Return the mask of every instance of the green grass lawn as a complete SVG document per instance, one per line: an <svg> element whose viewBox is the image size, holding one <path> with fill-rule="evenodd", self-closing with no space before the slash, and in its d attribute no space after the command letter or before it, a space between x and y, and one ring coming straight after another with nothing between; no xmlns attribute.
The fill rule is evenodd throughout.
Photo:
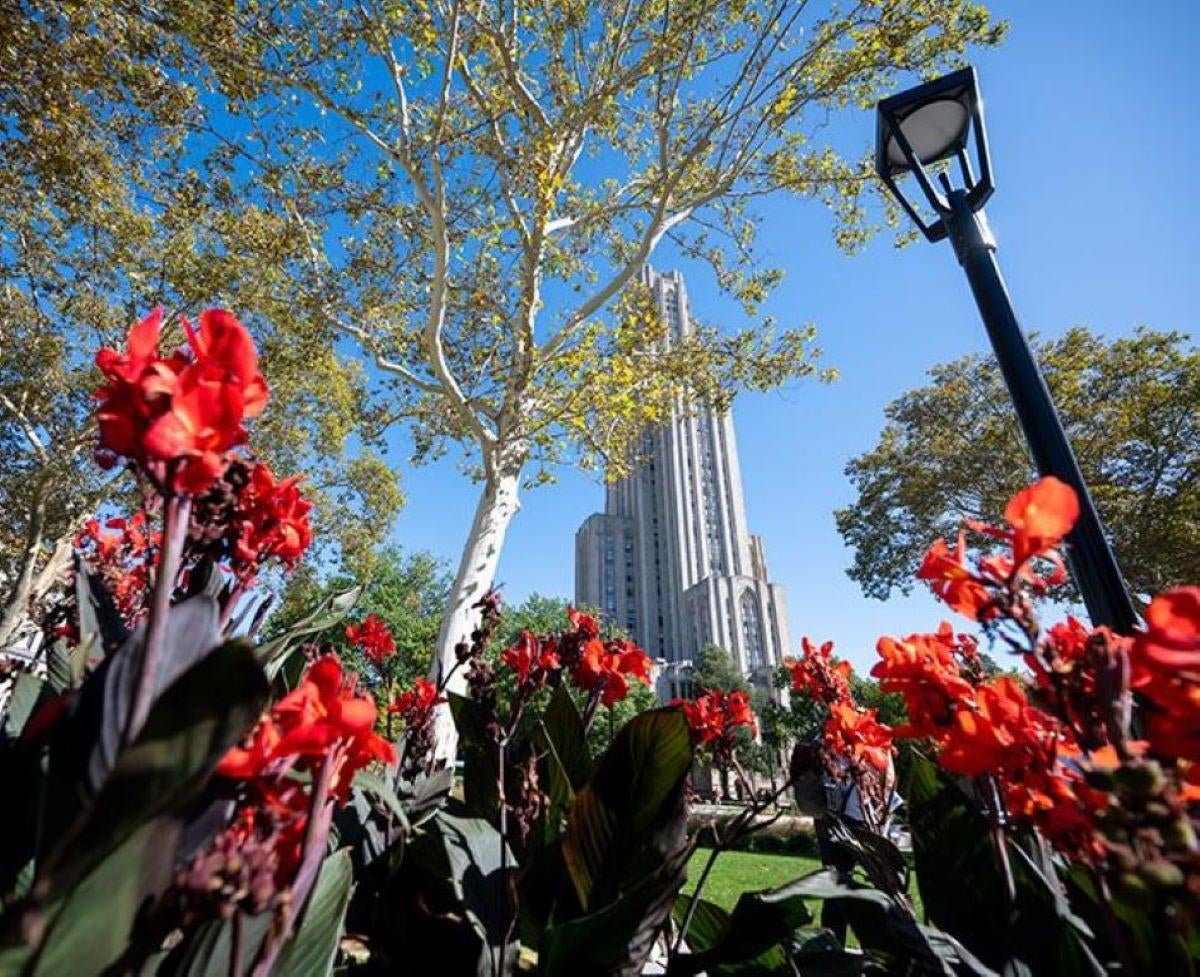
<svg viewBox="0 0 1200 977"><path fill-rule="evenodd" d="M719 856L706 884L702 897L730 911L742 892L776 887L818 869L821 865L817 859L803 856L730 851ZM689 862L687 883L684 888L685 893L693 892L710 853L710 849L698 849Z"/></svg>
<svg viewBox="0 0 1200 977"><path fill-rule="evenodd" d="M803 856L730 851L719 855L701 896L727 910L732 910L741 893L777 887L821 868L818 858ZM688 864L688 880L683 889L685 894L694 892L711 850L700 847L693 855ZM910 885L910 893L918 918L924 919L919 895L914 876ZM820 901L809 901L809 907L819 919Z"/></svg>

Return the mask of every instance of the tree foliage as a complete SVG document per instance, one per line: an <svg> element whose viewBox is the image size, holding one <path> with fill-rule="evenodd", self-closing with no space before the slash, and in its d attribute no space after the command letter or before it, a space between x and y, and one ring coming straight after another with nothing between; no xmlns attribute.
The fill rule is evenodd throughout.
<svg viewBox="0 0 1200 977"><path fill-rule="evenodd" d="M307 254L305 237L235 184L241 132L214 117L217 110L169 18L119 0L101 3L49 0L3 4L0 13L0 239L0 445L6 461L0 477L0 504L8 517L0 545L0 576L6 592L5 632L20 624L29 603L48 587L69 548L61 544L99 504L130 488L130 481L91 467L90 394L97 382L89 356L155 305L191 315L207 305L235 306L253 328L269 373L276 407L256 430L256 446L281 472L308 470L307 492L321 501L320 531L351 563L369 553L401 502L394 473L379 460L380 440L361 365L339 354L322 336L300 326L305 314L285 294L289 268ZM365 517L352 529L349 514ZM345 451L353 435L356 452Z"/></svg>
<svg viewBox="0 0 1200 977"><path fill-rule="evenodd" d="M1133 335L1109 341L1079 326L1058 339L1036 343L1036 352L1066 429L1132 591L1144 595L1200 577L1200 355L1184 334L1140 328ZM854 503L836 513L838 529L856 553L849 575L871 596L884 599L893 589L910 590L911 576L931 538L952 538L962 517L982 519L1002 510L1008 497L1028 481L1032 465L999 370L990 355L974 355L932 368L928 385L910 391L885 408L886 423L875 448L851 460L846 470L858 494Z"/></svg>
<svg viewBox="0 0 1200 977"><path fill-rule="evenodd" d="M693 682L697 689L709 691L716 690L725 692L738 690L749 691L749 684L729 652L719 646L707 645L700 650L692 675Z"/></svg>

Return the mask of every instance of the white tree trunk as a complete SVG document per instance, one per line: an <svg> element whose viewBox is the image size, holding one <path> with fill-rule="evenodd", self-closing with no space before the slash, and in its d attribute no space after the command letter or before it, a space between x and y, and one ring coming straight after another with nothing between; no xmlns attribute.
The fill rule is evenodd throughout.
<svg viewBox="0 0 1200 977"><path fill-rule="evenodd" d="M438 682L443 675L451 674L447 690L463 694L466 688L464 668L451 672L456 663L455 649L459 642L468 641L480 618L479 611L474 606L493 585L498 562L509 525L519 508L520 463L502 468L498 467L489 474L478 502L471 530L465 543L442 623L435 656L431 666L430 679ZM456 754L457 734L448 706L440 706L435 714L434 729L436 756L451 762Z"/></svg>

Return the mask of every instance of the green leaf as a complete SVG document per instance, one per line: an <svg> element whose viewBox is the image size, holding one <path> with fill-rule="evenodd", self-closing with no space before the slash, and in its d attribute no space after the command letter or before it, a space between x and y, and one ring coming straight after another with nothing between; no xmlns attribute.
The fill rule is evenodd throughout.
<svg viewBox="0 0 1200 977"><path fill-rule="evenodd" d="M531 736L535 749L542 754L542 775L549 801L540 825L540 836L543 843L551 844L560 837L567 810L574 800L576 791L583 787L593 772L593 766L588 748L587 733L575 702L565 684L556 687L542 716Z"/></svg>
<svg viewBox="0 0 1200 977"><path fill-rule="evenodd" d="M20 672L17 677L3 716L3 734L12 741L18 739L39 701L45 682L30 672Z"/></svg>
<svg viewBox="0 0 1200 977"><path fill-rule="evenodd" d="M187 933L182 941L163 957L153 972L158 977L228 977L231 971L231 959L233 940L233 924L231 920L216 919L204 923ZM248 973L266 937L276 922L274 913L267 912L254 916L242 916L240 922L242 928L240 961L243 973Z"/></svg>
<svg viewBox="0 0 1200 977"><path fill-rule="evenodd" d="M121 750L138 680L138 668L145 642L146 626L143 622L116 652L108 657L83 688L78 717L88 728L81 730L84 739L93 743L87 769L87 781L93 792L101 789ZM217 649L220 644L219 627L219 612L215 601L207 595L198 595L172 606L168 615L163 654L155 681L155 700L188 669Z"/></svg>
<svg viewBox="0 0 1200 977"><path fill-rule="evenodd" d="M586 951L590 974L639 974L686 878L686 864L690 849L686 836L686 807L682 790L693 759L687 725L678 710L666 709L639 714L621 729L602 758L591 780L577 793L568 813L567 828L559 848L579 907L560 905L558 917L540 945L544 973L563 973Z"/></svg>
<svg viewBox="0 0 1200 977"><path fill-rule="evenodd" d="M473 699L450 692L448 696L450 706L459 735L459 752L462 760L463 794L466 805L475 814L494 822L498 821L499 801L498 781L499 762L497 746L489 732L483 710Z"/></svg>
<svg viewBox="0 0 1200 977"><path fill-rule="evenodd" d="M88 977L102 973L125 954L137 914L147 899L167 885L172 877L170 859L163 859L161 852L173 850L179 825L169 819L156 819L143 824L96 864L64 898L44 910L49 923L31 972L36 977Z"/></svg>
<svg viewBox="0 0 1200 977"><path fill-rule="evenodd" d="M544 977L568 977L573 974L591 977L636 977L641 973L686 876L686 864L689 851L683 850L632 885L617 898L596 911L550 927L544 935L539 952L539 973Z"/></svg>
<svg viewBox="0 0 1200 977"><path fill-rule="evenodd" d="M260 715L268 694L265 679L248 646L236 641L195 662L156 700L145 726L132 745L120 754L96 801L80 815L45 862L38 885L50 894L63 893L76 881L116 849L143 824L163 812L180 813L207 780L222 755L242 738Z"/></svg>
<svg viewBox="0 0 1200 977"><path fill-rule="evenodd" d="M774 967L776 972L789 973L787 948L797 930L814 920L802 897L785 886L774 889L743 893L714 940L710 931L713 915L710 910L698 936L694 929L703 901L699 905L688 930L687 939L692 952L682 958L673 973L694 974L703 971L711 975L760 972L771 972L765 968ZM732 968L724 965L741 965Z"/></svg>
<svg viewBox="0 0 1200 977"><path fill-rule="evenodd" d="M330 596L322 601L307 615L288 628L286 632L259 646L256 652L258 660L267 673L268 679L273 681L284 666L288 658L304 639L319 634L341 622L358 601L363 588L359 586Z"/></svg>
<svg viewBox="0 0 1200 977"><path fill-rule="evenodd" d="M580 905L585 911L597 909L612 899L632 880L646 874L685 845L686 817L683 801L683 785L693 760L687 724L679 710L663 709L642 713L623 726L600 761L593 779L578 793L569 811L567 828L562 841L562 853Z"/></svg>
<svg viewBox="0 0 1200 977"><path fill-rule="evenodd" d="M98 644L108 651L119 648L127 641L129 634L112 598L102 580L96 575L90 572L81 557L75 554L75 583L77 612L79 616L80 645Z"/></svg>
<svg viewBox="0 0 1200 977"><path fill-rule="evenodd" d="M324 861L293 938L284 948L272 972L273 977L317 977L331 973L339 941L344 928L344 920L353 886L353 872L349 852L341 850L328 857Z"/></svg>
<svg viewBox="0 0 1200 977"><path fill-rule="evenodd" d="M517 866L510 850L502 844L499 832L486 820L471 815L462 804L452 804L445 810L438 811L413 838L387 890L370 941L396 972L474 974L491 977L497 973L501 944L505 943L515 908L509 896ZM508 939L504 967L512 967L517 952L516 941Z"/></svg>
<svg viewBox="0 0 1200 977"><path fill-rule="evenodd" d="M1006 844L1017 899L1011 902L985 818L956 781L919 754L913 754L905 789L918 884L928 920L944 933L952 933L964 947L994 970L1025 968L1034 973L1098 976L1104 972L1086 945L1087 927L1071 910L1057 879L1047 878L1014 842Z"/></svg>

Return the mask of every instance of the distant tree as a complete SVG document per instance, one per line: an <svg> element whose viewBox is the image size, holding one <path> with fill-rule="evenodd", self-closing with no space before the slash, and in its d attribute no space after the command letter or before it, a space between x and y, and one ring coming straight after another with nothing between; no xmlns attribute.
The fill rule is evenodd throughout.
<svg viewBox="0 0 1200 977"><path fill-rule="evenodd" d="M363 584L363 591L349 619L357 622L374 613L387 624L395 640L397 651L379 667L365 661L349 645L344 636L344 625L339 625L318 638L330 643L361 673L372 683L387 687L408 685L418 676L426 673L433 656L450 581L446 564L424 550L410 553L393 544L378 548L371 561L371 568ZM310 571L298 575L289 583L282 605L269 622L272 630L283 630L306 613L323 598L347 590L356 584L356 578L342 574L320 579Z"/></svg>
<svg viewBox="0 0 1200 977"><path fill-rule="evenodd" d="M750 685L728 651L715 645L706 645L700 651L693 669L692 680L698 690L749 691Z"/></svg>
<svg viewBox="0 0 1200 977"><path fill-rule="evenodd" d="M1113 537L1120 565L1134 593L1143 596L1200 578L1200 354L1185 334L1140 328L1131 336L1109 341L1083 328L1072 328L1060 339L1035 343L1037 355L1102 518ZM1034 475L1028 453L998 367L990 355L971 355L931 369L931 384L912 390L888 405L878 445L850 462L846 470L858 493L854 503L836 512L837 527L856 555L848 573L869 596L884 599L895 589L908 593L922 554L935 537L952 538L962 518L999 521L1007 499Z"/></svg>

